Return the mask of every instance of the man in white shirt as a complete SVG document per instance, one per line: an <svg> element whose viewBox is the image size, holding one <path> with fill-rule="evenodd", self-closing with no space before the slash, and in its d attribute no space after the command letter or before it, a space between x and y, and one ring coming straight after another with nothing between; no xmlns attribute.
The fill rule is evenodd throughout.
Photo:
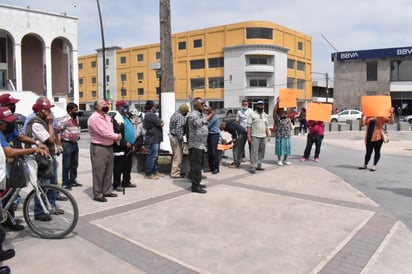
<svg viewBox="0 0 412 274"><path fill-rule="evenodd" d="M237 113L236 121L243 127L247 130L247 121L249 114L253 112L253 111L250 107L249 109L249 104L247 100L242 100L241 108ZM242 158L242 162L246 161L245 160L245 146L243 147ZM249 149L249 155L250 153L250 143L248 142L247 141Z"/></svg>

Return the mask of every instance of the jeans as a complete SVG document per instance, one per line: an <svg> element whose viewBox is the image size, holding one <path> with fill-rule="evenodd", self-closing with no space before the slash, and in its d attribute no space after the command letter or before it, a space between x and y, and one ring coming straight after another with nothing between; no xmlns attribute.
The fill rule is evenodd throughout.
<svg viewBox="0 0 412 274"><path fill-rule="evenodd" d="M309 158L310 154L313 144L315 144L315 153L314 158L319 158L320 151L323 138L325 137L323 136L316 135L310 134L308 134L307 137L307 141L306 146L303 157L307 159Z"/></svg>
<svg viewBox="0 0 412 274"><path fill-rule="evenodd" d="M77 176L78 161L79 153L78 143L67 142L63 141L64 145L63 147L62 162L62 184L69 187L73 185L72 184L76 182Z"/></svg>
<svg viewBox="0 0 412 274"><path fill-rule="evenodd" d="M145 174L146 176L150 176L158 172L159 167L158 164L159 151L160 145L159 143L154 143L156 144L151 144L147 145L148 147L148 151L146 163L146 170Z"/></svg>
<svg viewBox="0 0 412 274"><path fill-rule="evenodd" d="M305 119L301 119L300 122L299 133L303 132L302 131L303 128L305 134L306 132L307 134L307 120Z"/></svg>
<svg viewBox="0 0 412 274"><path fill-rule="evenodd" d="M219 171L219 167L220 163L219 158L217 146L218 146L219 138L219 134L209 134L207 139L208 151L207 150L208 157L208 161L210 170L212 171L216 170Z"/></svg>

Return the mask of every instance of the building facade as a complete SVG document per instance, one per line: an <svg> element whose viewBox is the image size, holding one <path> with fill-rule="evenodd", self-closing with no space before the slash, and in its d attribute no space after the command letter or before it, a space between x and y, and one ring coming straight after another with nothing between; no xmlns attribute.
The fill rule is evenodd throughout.
<svg viewBox="0 0 412 274"><path fill-rule="evenodd" d="M309 36L271 22L259 21L251 21L179 33L172 35L172 44L176 106L198 96L204 97L209 105L215 108L239 106L242 99L248 99L252 105L260 99L265 100L266 110L270 112L280 88L298 88L298 103L303 105L312 99L311 71L312 67L312 42ZM137 109L141 108L147 100L159 101L160 88L158 65L160 61L160 43L122 49L118 47L107 48L105 64L106 74L106 96L113 105L116 100L126 100ZM95 99L103 97L102 62L101 49L95 54L79 57L79 93L81 108L90 109Z"/></svg>
<svg viewBox="0 0 412 274"><path fill-rule="evenodd" d="M392 99L392 106L399 106L402 110L402 115L410 115L412 111L412 47L400 47L398 48L391 48L337 52L332 54L332 60L334 64L334 97L335 107L339 108L361 108L361 97L368 95L390 95Z"/></svg>
<svg viewBox="0 0 412 274"><path fill-rule="evenodd" d="M65 15L34 10L0 4L0 90L32 91L39 95L46 95L54 103L65 107L67 100L78 102L78 89L77 18Z"/></svg>

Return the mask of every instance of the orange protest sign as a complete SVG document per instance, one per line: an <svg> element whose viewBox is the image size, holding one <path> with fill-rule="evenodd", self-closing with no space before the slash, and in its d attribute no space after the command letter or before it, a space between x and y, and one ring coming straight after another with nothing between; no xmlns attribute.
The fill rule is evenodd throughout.
<svg viewBox="0 0 412 274"><path fill-rule="evenodd" d="M362 96L362 111L364 116L382 116L387 117L391 115L391 97L386 95L380 95L378 96Z"/></svg>
<svg viewBox="0 0 412 274"><path fill-rule="evenodd" d="M331 115L332 111L332 106L331 104L313 103L308 103L307 108L307 112L306 116L307 120L314 120L318 121L329 122L330 120Z"/></svg>
<svg viewBox="0 0 412 274"><path fill-rule="evenodd" d="M297 105L297 95L298 91L297 89L293 89L287 88L285 89L280 89L279 92L279 107L281 108L296 107Z"/></svg>
<svg viewBox="0 0 412 274"><path fill-rule="evenodd" d="M225 150L230 150L231 149L231 145L218 144L218 150L224 151Z"/></svg>

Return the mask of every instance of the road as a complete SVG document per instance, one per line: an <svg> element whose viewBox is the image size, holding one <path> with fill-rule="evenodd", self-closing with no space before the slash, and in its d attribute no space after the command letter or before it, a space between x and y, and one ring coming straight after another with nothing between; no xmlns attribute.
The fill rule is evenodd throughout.
<svg viewBox="0 0 412 274"><path fill-rule="evenodd" d="M373 200L383 208L398 218L403 222L412 230L412 174L411 170L412 144L412 132L408 131L394 131L389 129L391 137L390 146L385 144L383 145L381 158L378 164L376 173L368 170L358 170L358 166L362 165L364 157L364 149L363 145L364 131L339 132L325 133L325 139L322 147L319 164L312 161L300 162L306 141L306 136L294 136L292 139L292 154L290 158L293 164L298 165L318 165L338 176ZM267 146L266 157L265 163L271 164L275 164L274 147L274 138ZM89 148L89 135L87 131L83 131L81 135L80 148ZM396 147L390 150L389 147Z"/></svg>

